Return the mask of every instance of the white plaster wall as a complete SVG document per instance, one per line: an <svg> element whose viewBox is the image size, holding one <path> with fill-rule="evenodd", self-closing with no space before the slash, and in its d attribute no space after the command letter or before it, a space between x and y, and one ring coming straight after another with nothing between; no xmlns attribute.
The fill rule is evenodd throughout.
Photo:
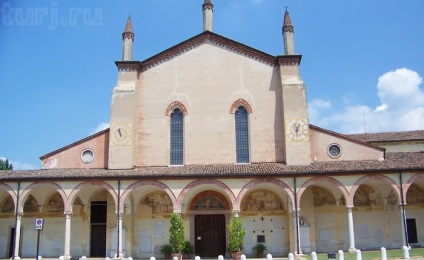
<svg viewBox="0 0 424 260"><path fill-rule="evenodd" d="M282 112L276 102L280 102L280 87L278 87L278 73L273 67L209 44L204 44L183 54L144 72L140 76L136 91L136 101L137 105L135 134L136 142L135 150L136 158L135 165L168 165L170 136L169 131L170 117L164 115L167 107L174 101L179 101L187 108L188 112L184 119L185 164L213 164L236 163L234 114L230 114L230 108L233 103L241 98L247 101L253 109L253 113L249 115L250 147L251 162L274 162L282 159L283 145L283 130Z"/></svg>
<svg viewBox="0 0 424 260"><path fill-rule="evenodd" d="M84 255L87 256L89 255L89 240L90 234L89 219L84 220L80 217L73 217L71 220L71 245L70 252L71 256L76 257L80 257ZM63 252L62 254L59 255L63 255Z"/></svg>
<svg viewBox="0 0 424 260"><path fill-rule="evenodd" d="M315 231L316 247L320 252L337 251L337 247L339 243L339 237L337 232L338 224L338 218L336 209L333 209L333 211L327 212L315 213ZM336 206L331 207L335 208Z"/></svg>
<svg viewBox="0 0 424 260"><path fill-rule="evenodd" d="M401 228L400 224L390 226L386 225L385 220L388 216L382 211L361 211L355 210L353 216L355 223L355 243L357 248L372 249L378 249L390 242L394 247L401 248L402 244L402 235ZM383 242L379 240L379 236L383 235ZM398 219L399 223L401 223L400 216L399 212ZM387 242L384 240L387 239Z"/></svg>
<svg viewBox="0 0 424 260"><path fill-rule="evenodd" d="M160 253L160 247L165 244L169 244L169 230L170 224L169 226L170 219L165 218L153 219L142 219L138 218L136 221L135 235L133 244L134 248L133 253L133 257L140 258L149 258L154 255L157 258L162 258L164 257L162 253ZM163 221L163 237L155 237L155 221ZM146 238L151 239L151 252L142 252L142 244L143 238L146 239ZM188 225L186 224L185 229L186 235L187 233Z"/></svg>
<svg viewBox="0 0 424 260"><path fill-rule="evenodd" d="M255 251L251 248L257 245L257 235L265 235L265 244L268 249L264 254L270 253L274 256L286 256L289 252L290 245L289 244L289 232L290 228L289 226L288 215L267 215L263 216L260 214L253 216L242 216L243 225L246 229L246 234L243 253L251 257L256 257ZM262 222L261 217L265 217Z"/></svg>
<svg viewBox="0 0 424 260"><path fill-rule="evenodd" d="M4 245L0 247L0 258L8 258L9 256L9 249L10 243L14 243L10 241L11 233L11 229L15 227L15 220L14 216L9 214L10 218L0 218L0 245Z"/></svg>

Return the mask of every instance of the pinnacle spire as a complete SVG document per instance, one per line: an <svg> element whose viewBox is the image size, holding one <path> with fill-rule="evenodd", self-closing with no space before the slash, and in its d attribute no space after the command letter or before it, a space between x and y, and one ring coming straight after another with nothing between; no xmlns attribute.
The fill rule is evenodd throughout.
<svg viewBox="0 0 424 260"><path fill-rule="evenodd" d="M294 55L294 28L292 25L289 14L289 13L286 6L286 12L285 10L283 25L282 30L284 46L284 51L285 55Z"/></svg>
<svg viewBox="0 0 424 260"><path fill-rule="evenodd" d="M283 33L286 32L292 32L293 34L294 30L294 27L292 25L289 14L286 7L285 15L284 16L283 29Z"/></svg>
<svg viewBox="0 0 424 260"><path fill-rule="evenodd" d="M129 14L124 31L122 34L123 45L122 52L122 60L125 61L131 61L132 59L132 47L134 39L134 35L132 26L131 17Z"/></svg>
<svg viewBox="0 0 424 260"><path fill-rule="evenodd" d="M203 15L203 31L212 31L213 23L213 7L212 0L204 0L204 4L202 5Z"/></svg>
<svg viewBox="0 0 424 260"><path fill-rule="evenodd" d="M126 38L134 40L134 35L132 25L131 17L130 14L127 20L124 32L122 34L123 39L127 39Z"/></svg>

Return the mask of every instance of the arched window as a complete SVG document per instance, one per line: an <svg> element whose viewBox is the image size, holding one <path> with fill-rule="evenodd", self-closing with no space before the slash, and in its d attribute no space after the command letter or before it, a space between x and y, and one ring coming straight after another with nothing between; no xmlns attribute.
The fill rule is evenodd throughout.
<svg viewBox="0 0 424 260"><path fill-rule="evenodd" d="M172 113L171 116L170 134L170 164L173 165L183 165L183 115L182 111L178 108L175 108Z"/></svg>
<svg viewBox="0 0 424 260"><path fill-rule="evenodd" d="M239 163L249 163L249 146L248 123L248 113L245 107L243 106L239 106L236 111L235 114L235 121L236 143L236 162Z"/></svg>

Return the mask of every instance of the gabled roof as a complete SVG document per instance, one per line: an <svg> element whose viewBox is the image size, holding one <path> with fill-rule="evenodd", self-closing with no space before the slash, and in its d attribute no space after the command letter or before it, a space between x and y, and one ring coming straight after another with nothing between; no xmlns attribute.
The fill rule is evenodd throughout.
<svg viewBox="0 0 424 260"><path fill-rule="evenodd" d="M165 50L143 61L132 61L128 62L122 61L116 61L119 70L126 70L131 69L138 70L141 72L145 71L177 56L201 45L207 43L213 44L231 51L262 62L271 66L275 66L277 61L277 57L256 49L243 44L220 35L210 31L205 31L197 35L180 43ZM298 55L293 55L297 57Z"/></svg>
<svg viewBox="0 0 424 260"><path fill-rule="evenodd" d="M248 178L253 176L262 177L270 177L305 176L327 174L338 175L372 173L389 173L403 171L414 171L423 172L424 158L424 153L420 152L399 152L395 153L387 153L387 159L382 161L375 160L324 162L315 162L309 165L288 165L281 163L261 163L237 165L232 164L214 165L192 165L177 167L170 167L166 166L156 167L147 166L124 170L94 169L62 169L28 170L18 171L14 170L0 171L0 180L45 180L96 179L100 178L104 179L163 178L169 178L173 179L182 177L191 178L237 178L244 177Z"/></svg>
<svg viewBox="0 0 424 260"><path fill-rule="evenodd" d="M339 138L359 144L365 146L378 150L385 151L386 149L369 143L352 135L346 135L335 132L310 124L310 129L324 133L328 134L329 135L335 136Z"/></svg>
<svg viewBox="0 0 424 260"><path fill-rule="evenodd" d="M424 130L417 130L413 131L409 131L393 132L369 133L357 134L352 134L348 135L348 136L365 141L366 142L383 142L404 141L415 141L420 140L424 141Z"/></svg>
<svg viewBox="0 0 424 260"><path fill-rule="evenodd" d="M109 132L110 128L108 128L106 129L101 131L82 139L70 144L51 152L41 156L41 157L38 158L41 160L43 160L53 155L69 149L83 143L93 139L99 136Z"/></svg>

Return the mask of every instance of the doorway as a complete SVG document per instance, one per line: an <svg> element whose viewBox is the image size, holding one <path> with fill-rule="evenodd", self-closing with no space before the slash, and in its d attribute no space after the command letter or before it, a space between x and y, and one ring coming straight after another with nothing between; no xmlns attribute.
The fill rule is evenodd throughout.
<svg viewBox="0 0 424 260"><path fill-rule="evenodd" d="M212 257L216 258L220 255L225 255L226 249L226 238L225 217L224 213L217 215L195 215L195 249L196 255L199 255L201 257Z"/></svg>
<svg viewBox="0 0 424 260"><path fill-rule="evenodd" d="M406 222L407 226L408 240L409 243L418 243L417 229L416 226L416 219L407 219Z"/></svg>
<svg viewBox="0 0 424 260"><path fill-rule="evenodd" d="M11 228L10 240L9 251L9 257L10 259L13 255L14 257L14 252L15 236L15 228Z"/></svg>
<svg viewBox="0 0 424 260"><path fill-rule="evenodd" d="M107 209L107 201L93 201L91 203L90 232L91 236L90 241L90 257L106 257L106 231Z"/></svg>

